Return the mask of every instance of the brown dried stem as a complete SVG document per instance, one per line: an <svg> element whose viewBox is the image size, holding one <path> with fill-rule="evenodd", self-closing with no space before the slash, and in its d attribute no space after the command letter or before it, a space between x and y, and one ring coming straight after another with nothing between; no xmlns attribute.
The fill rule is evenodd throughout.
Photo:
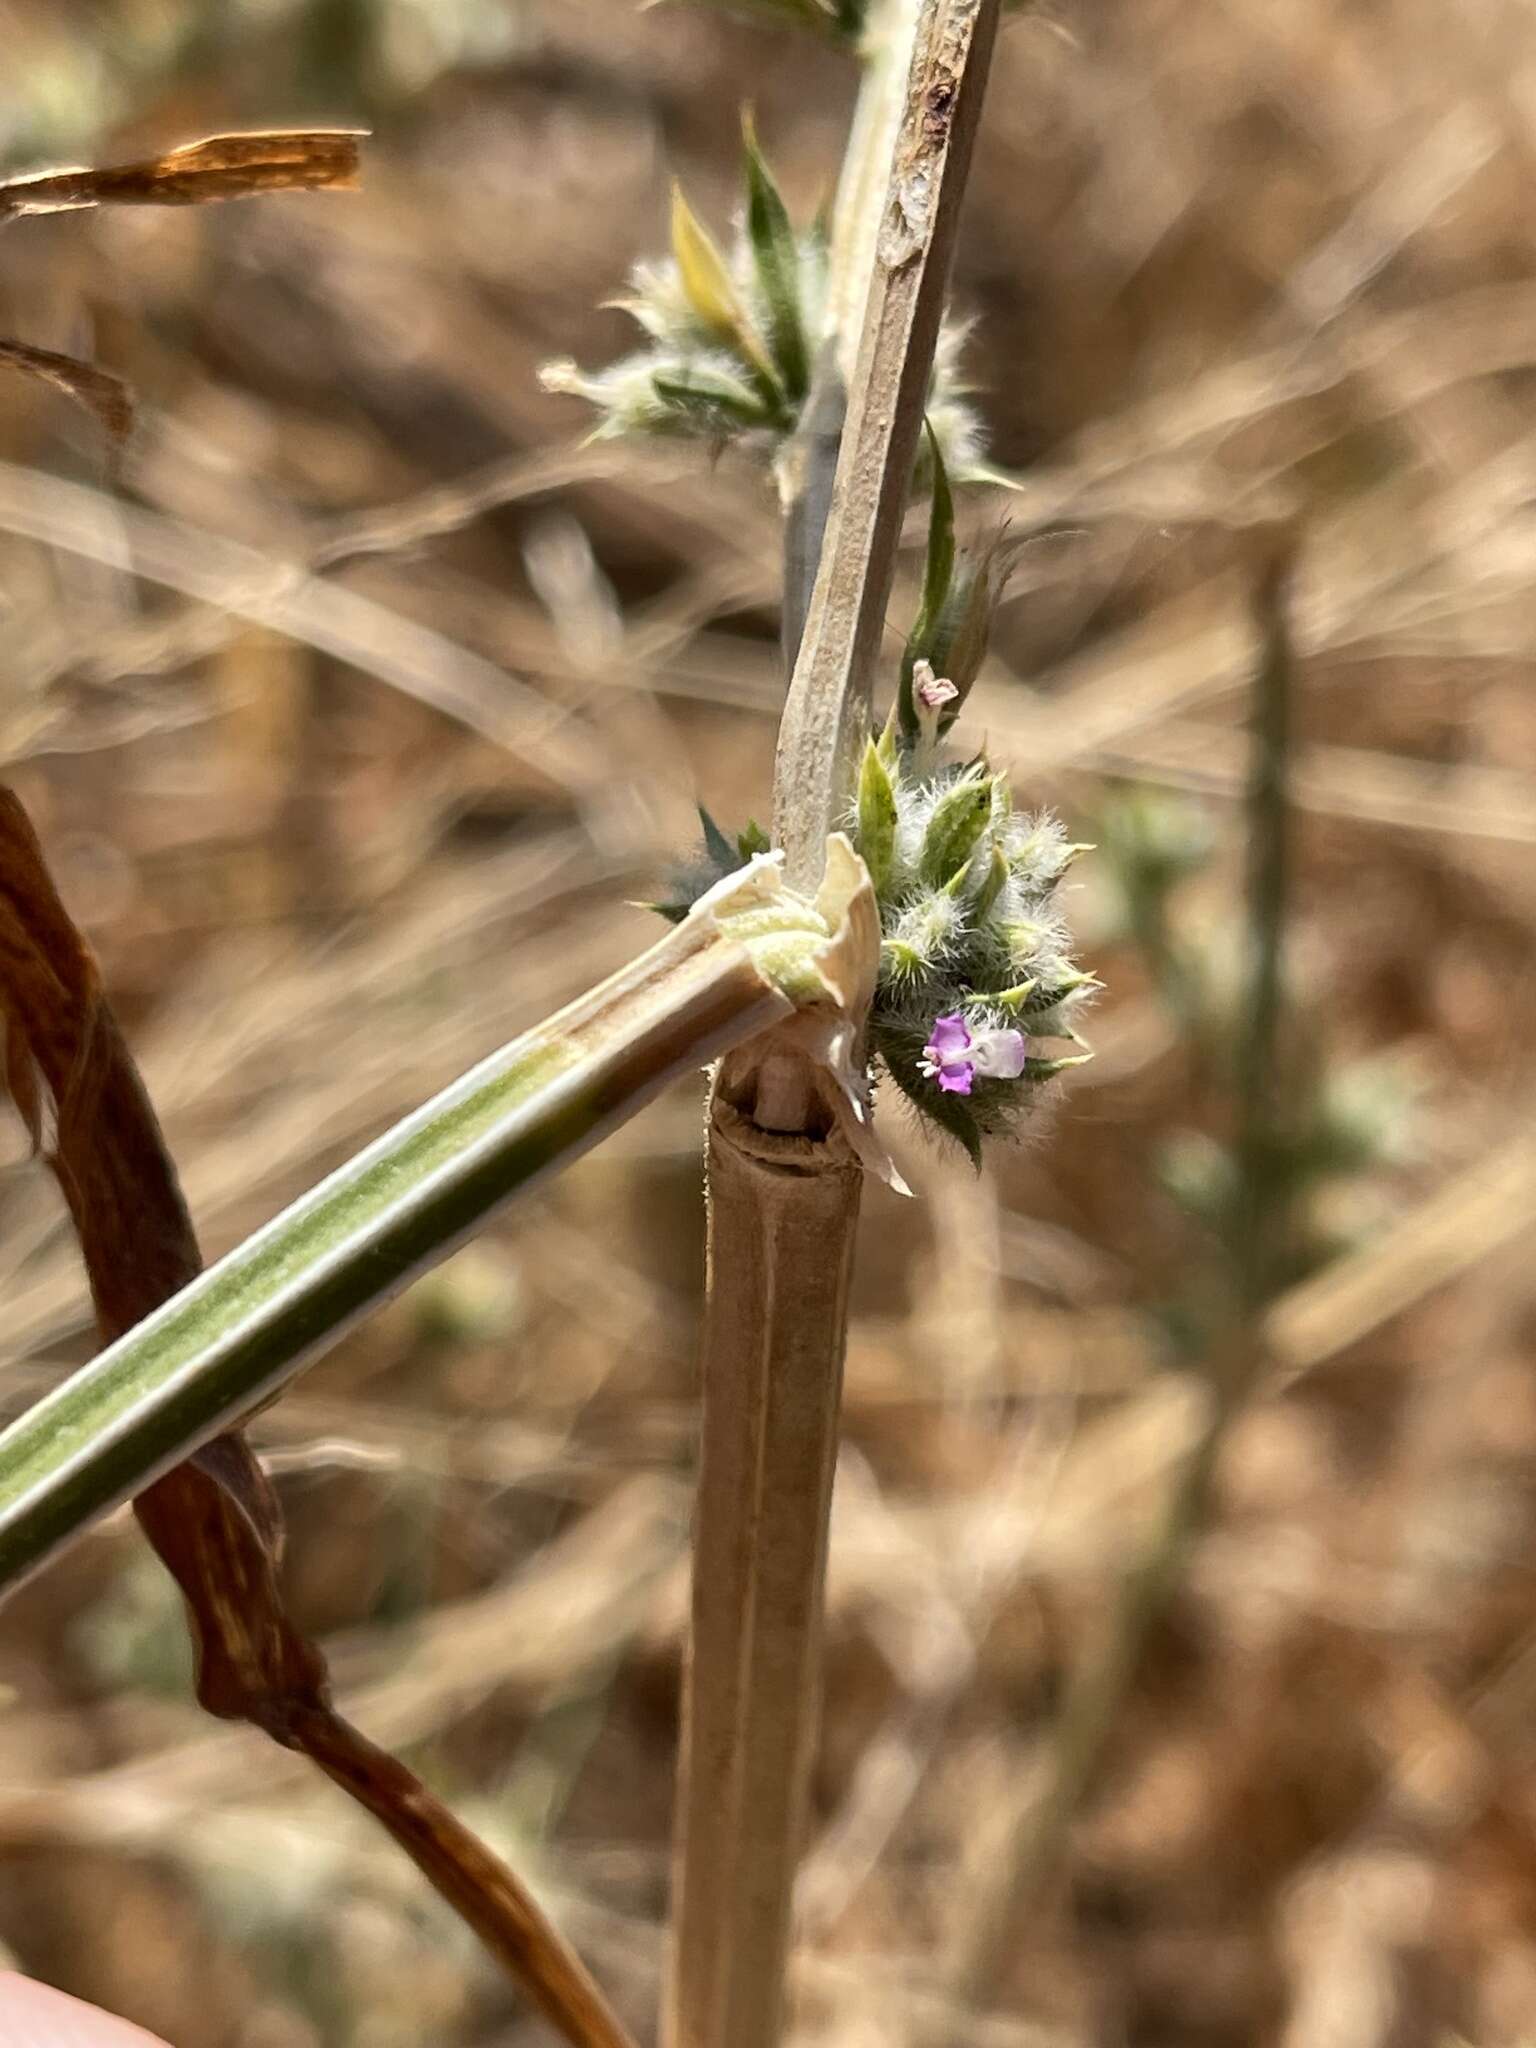
<svg viewBox="0 0 1536 2048"><path fill-rule="evenodd" d="M349 189L357 186L361 131L332 129L304 131L272 130L217 135L176 147L158 156L100 168L71 168L31 174L0 183L0 221L23 215L92 208L102 204L190 205L290 190Z"/></svg>
<svg viewBox="0 0 1536 2048"><path fill-rule="evenodd" d="M673 2048L770 2048L779 2040L793 1880L801 1846L818 1685L820 1624L852 1252L863 1172L839 1129L828 1079L797 1044L772 1034L722 1064L709 1117L709 1281L704 1334L704 1418L677 1847L678 1898L664 2031ZM996 26L998 0L924 0L893 162L883 185L869 286L825 538L779 740L775 827L795 887L815 889L828 833L841 822L851 791L854 754L869 723L871 686L913 468L958 217Z"/></svg>

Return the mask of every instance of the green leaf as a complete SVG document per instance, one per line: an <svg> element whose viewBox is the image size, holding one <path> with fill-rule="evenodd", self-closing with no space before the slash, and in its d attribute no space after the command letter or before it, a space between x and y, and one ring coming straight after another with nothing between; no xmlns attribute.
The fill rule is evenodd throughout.
<svg viewBox="0 0 1536 2048"><path fill-rule="evenodd" d="M1038 983L1034 981L1025 981L1008 988L988 992L988 1002L1008 1012L1017 1013L1026 1006L1038 987Z"/></svg>
<svg viewBox="0 0 1536 2048"><path fill-rule="evenodd" d="M658 915L670 924L677 925L685 919L692 907L692 903L697 898L666 900L634 900L633 907Z"/></svg>
<svg viewBox="0 0 1536 2048"><path fill-rule="evenodd" d="M982 1130L964 1096L939 1090L931 1084L926 1084L921 1101L911 1096L925 1116L961 1145L975 1170L979 1173L982 1167Z"/></svg>
<svg viewBox="0 0 1536 2048"><path fill-rule="evenodd" d="M698 805L697 809L703 833L705 850L710 859L718 866L722 875L732 872L738 864L736 849L717 824L703 805Z"/></svg>
<svg viewBox="0 0 1536 2048"><path fill-rule="evenodd" d="M772 843L768 832L754 820L749 820L745 828L737 836L737 850L743 863L770 851Z"/></svg>
<svg viewBox="0 0 1536 2048"><path fill-rule="evenodd" d="M1064 975L1059 975L1047 984L1035 983L1030 992L1026 1009L1031 1013L1040 1013L1053 1009L1072 995L1100 990L1103 985L1090 971L1072 970Z"/></svg>
<svg viewBox="0 0 1536 2048"><path fill-rule="evenodd" d="M893 704L876 742L882 759L888 768L895 767L900 751L899 742L902 735L900 720L900 704L899 700Z"/></svg>
<svg viewBox="0 0 1536 2048"><path fill-rule="evenodd" d="M1009 879L1008 861L1002 847L995 845L986 871L972 906L972 916L978 925L995 905Z"/></svg>
<svg viewBox="0 0 1536 2048"><path fill-rule="evenodd" d="M942 612L952 581L955 557L953 496L937 439L930 422L925 419L925 429L930 445L933 473L927 553L921 607L916 635L931 632ZM924 645L918 652L928 651Z"/></svg>
<svg viewBox="0 0 1536 2048"><path fill-rule="evenodd" d="M894 982L915 982L927 973L930 964L918 947L907 941L899 939L883 940L881 952L882 974Z"/></svg>
<svg viewBox="0 0 1536 2048"><path fill-rule="evenodd" d="M800 307L798 246L787 209L759 148L750 114L743 121L744 155L748 195L747 232L766 320L768 346L779 381L792 404L798 406L807 395L810 379L810 355Z"/></svg>
<svg viewBox="0 0 1536 2048"><path fill-rule="evenodd" d="M761 392L717 369L689 364L670 372L657 369L650 379L654 394L670 409L682 416L692 431L723 436L733 429L758 429L775 424L777 414Z"/></svg>
<svg viewBox="0 0 1536 2048"><path fill-rule="evenodd" d="M954 682L959 694L945 714L945 727L957 717L985 656L999 582L994 572L996 549L984 555L967 554L958 564L943 606L934 626L932 652L928 655L937 670Z"/></svg>
<svg viewBox="0 0 1536 2048"><path fill-rule="evenodd" d="M897 819L896 799L891 779L877 742L872 738L867 741L860 772L858 791L858 847L878 897L890 880L894 861Z"/></svg>

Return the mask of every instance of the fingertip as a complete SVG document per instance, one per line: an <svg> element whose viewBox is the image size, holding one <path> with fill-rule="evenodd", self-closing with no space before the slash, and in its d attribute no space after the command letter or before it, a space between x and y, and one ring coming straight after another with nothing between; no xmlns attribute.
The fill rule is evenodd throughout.
<svg viewBox="0 0 1536 2048"><path fill-rule="evenodd" d="M134 2025L43 1984L12 1972L0 1972L0 2048L167 2048L167 2044Z"/></svg>

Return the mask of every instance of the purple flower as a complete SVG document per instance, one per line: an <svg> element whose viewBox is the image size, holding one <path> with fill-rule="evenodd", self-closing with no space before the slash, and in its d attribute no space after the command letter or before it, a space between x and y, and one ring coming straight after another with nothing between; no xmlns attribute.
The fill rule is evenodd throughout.
<svg viewBox="0 0 1536 2048"><path fill-rule="evenodd" d="M972 1037L962 1015L958 1012L939 1017L934 1024L920 1064L921 1070L945 1092L971 1093L974 1068Z"/></svg>
<svg viewBox="0 0 1536 2048"><path fill-rule="evenodd" d="M1027 1040L1022 1032L1010 1027L982 1027L973 1033L962 1014L956 1011L936 1018L919 1064L921 1072L934 1081L941 1091L970 1094L975 1077L1013 1079L1023 1074L1027 1056Z"/></svg>

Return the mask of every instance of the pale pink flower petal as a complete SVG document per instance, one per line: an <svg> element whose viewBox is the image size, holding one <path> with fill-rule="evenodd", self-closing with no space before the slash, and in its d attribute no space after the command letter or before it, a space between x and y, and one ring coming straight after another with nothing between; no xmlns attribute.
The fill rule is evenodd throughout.
<svg viewBox="0 0 1536 2048"><path fill-rule="evenodd" d="M971 1058L975 1072L988 1078L1001 1079L1015 1079L1023 1074L1028 1055L1028 1042L1024 1034L1016 1029L1003 1027L984 1030L977 1035Z"/></svg>

